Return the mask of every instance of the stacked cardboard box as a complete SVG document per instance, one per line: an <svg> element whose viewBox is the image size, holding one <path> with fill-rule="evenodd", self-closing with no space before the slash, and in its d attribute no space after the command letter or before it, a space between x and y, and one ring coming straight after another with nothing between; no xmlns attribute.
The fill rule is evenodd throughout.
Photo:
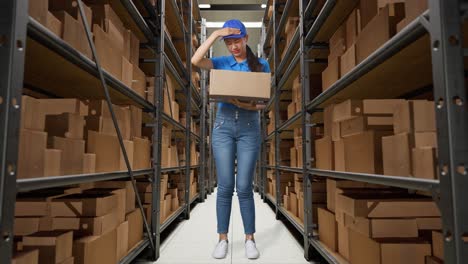
<svg viewBox="0 0 468 264"><path fill-rule="evenodd" d="M159 197L160 205L160 223L163 223L172 212L178 209L178 206L177 188L169 188L169 175L165 174L161 176L160 189L160 199ZM137 184L139 195L145 209L146 218L149 223L151 220L152 190L152 186L151 182L143 181L138 181ZM173 200L175 198L177 200L175 204ZM168 194L172 196L170 198Z"/></svg>
<svg viewBox="0 0 468 264"><path fill-rule="evenodd" d="M294 134L294 145L295 146L290 149L290 166L293 167L303 167L303 155L302 134L302 128L298 127L293 128Z"/></svg>
<svg viewBox="0 0 468 264"><path fill-rule="evenodd" d="M349 72L358 64L364 60L396 34L397 28L397 24L401 22L405 15L405 4L412 14L413 18L424 10L420 3L405 3L412 2L421 2L425 0L403 1L395 1L385 0L381 1L373 0L361 0L359 5L351 12L349 16L338 29L331 38L329 42L330 50L328 61L328 67L322 72L323 88L323 92L327 89L343 76Z"/></svg>
<svg viewBox="0 0 468 264"><path fill-rule="evenodd" d="M85 142L83 139L84 117L88 110L87 106L78 100L74 99L37 99L27 96L22 96L22 111L19 154L18 165L18 178L28 178L48 176L58 176L68 174L80 174L84 171L94 172L94 162L95 156L90 154L85 154Z"/></svg>
<svg viewBox="0 0 468 264"><path fill-rule="evenodd" d="M176 103L175 92L176 89L175 84L176 84L174 79L173 79L171 75L167 74L166 73L165 85L163 90L164 98L164 112L178 122L180 121L179 106L177 102Z"/></svg>
<svg viewBox="0 0 468 264"><path fill-rule="evenodd" d="M315 142L317 162L317 168L329 170L392 175L401 176L410 176L437 179L436 167L437 161L436 157L437 149L435 118L435 107L433 102L424 100L414 100L410 101L397 99L368 99L364 100L348 100L336 105L329 105L324 112L325 136Z"/></svg>
<svg viewBox="0 0 468 264"><path fill-rule="evenodd" d="M427 230L440 229L441 225L439 210L433 201L429 198L392 190L352 189L341 189L341 194L336 195L335 214L324 209L321 216L319 213L319 229L322 229L322 240L331 248L338 252L352 263L387 263L388 254L398 252L397 264L408 259L412 259L412 263L424 263L425 256L431 256L431 243L422 237ZM331 232L326 230L336 230ZM412 250L403 250L409 248Z"/></svg>
<svg viewBox="0 0 468 264"><path fill-rule="evenodd" d="M112 9L110 5L98 4L91 2L89 6L84 5L84 9L88 24L91 29L100 63L105 70L141 96L145 97L145 74L139 69L139 40L130 30L126 29L122 22ZM29 10L31 16L61 38L71 46L88 58L92 59L91 49L88 43L79 9L75 2L71 1L55 0L39 0L30 5Z"/></svg>
<svg viewBox="0 0 468 264"><path fill-rule="evenodd" d="M90 185L96 185L91 189L83 188L59 189L28 193L18 195L15 211L15 234L21 241L15 249L22 252L21 256L26 254L31 250L38 250L39 263L115 263L128 253L142 238L143 226L140 212L136 210L133 190L130 182L122 181L116 182L102 182Z"/></svg>
<svg viewBox="0 0 468 264"><path fill-rule="evenodd" d="M289 180L286 184L286 186L281 185L281 189L283 201L283 207L290 212L291 215L298 218L300 223L304 223L304 200L303 179L303 175L299 174L293 174L293 178L287 179ZM321 208L326 206L325 202L327 197L326 192L326 186L324 180L314 180L312 183L312 214L314 223L318 222L317 221L317 209Z"/></svg>
<svg viewBox="0 0 468 264"><path fill-rule="evenodd" d="M121 151L116 132L112 121L110 112L105 101L89 101L89 114L86 118L85 134L87 139L87 151L96 154L96 172L105 172L121 170L127 170L123 154ZM124 142L130 164L133 169L143 169L150 168L150 153L151 143L149 139L145 138L141 138L142 134L142 110L133 106L127 107L113 106L113 107Z"/></svg>
<svg viewBox="0 0 468 264"><path fill-rule="evenodd" d="M299 17L291 16L292 17L288 17L288 19L286 23L284 32L286 36L286 43L285 43L283 51L281 55L281 59L283 59L291 43L293 37L296 31L296 29L299 24Z"/></svg>
<svg viewBox="0 0 468 264"><path fill-rule="evenodd" d="M106 103L102 101L83 102L76 99L37 99L27 96L22 97L22 116L20 140L19 178L25 178L114 171L125 170L126 168L112 121ZM129 157L133 169L143 169L150 168L150 140L141 137L142 117L142 110L133 106L127 107L113 106Z"/></svg>

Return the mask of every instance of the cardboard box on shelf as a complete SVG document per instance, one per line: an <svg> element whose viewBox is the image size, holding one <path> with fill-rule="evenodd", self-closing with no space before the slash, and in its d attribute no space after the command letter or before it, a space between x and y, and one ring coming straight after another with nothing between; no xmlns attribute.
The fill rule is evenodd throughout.
<svg viewBox="0 0 468 264"><path fill-rule="evenodd" d="M298 214L298 203L297 194L293 192L290 192L289 202L290 204L290 212L295 216L299 215Z"/></svg>
<svg viewBox="0 0 468 264"><path fill-rule="evenodd" d="M174 101L172 102L171 103L172 117L175 121L180 122L179 117L180 114L179 105L177 102ZM183 125L185 125L184 123Z"/></svg>
<svg viewBox="0 0 468 264"><path fill-rule="evenodd" d="M143 114L142 109L138 107L132 105L130 106L131 120L131 124L130 137L142 137L142 128L143 120L142 122Z"/></svg>
<svg viewBox="0 0 468 264"><path fill-rule="evenodd" d="M88 115L88 109L89 109L87 104L77 99L38 99L42 108L43 114L48 115L57 115L65 113L80 114L78 115L84 116Z"/></svg>
<svg viewBox="0 0 468 264"><path fill-rule="evenodd" d="M329 61L333 61L338 58L343 54L346 49L346 23L343 23L335 32L331 37L329 41L330 52L328 58Z"/></svg>
<svg viewBox="0 0 468 264"><path fill-rule="evenodd" d="M40 100L34 98L29 96L23 95L21 105L22 103L21 112L21 129L27 129L39 131L44 131L45 125L45 117L43 107Z"/></svg>
<svg viewBox="0 0 468 264"><path fill-rule="evenodd" d="M320 241L321 241L333 251L337 251L338 247L338 235L337 224L335 220L335 215L327 210L326 209L318 208L318 219L319 237Z"/></svg>
<svg viewBox="0 0 468 264"><path fill-rule="evenodd" d="M52 228L55 230L70 230L77 231L81 234L86 235L101 235L110 231L114 229L119 225L118 210L113 210L112 212L102 216L96 217L83 217L79 218L61 217L57 217L52 219Z"/></svg>
<svg viewBox="0 0 468 264"><path fill-rule="evenodd" d="M65 11L79 21L80 25L83 22L79 11L79 7L75 4L73 2L57 0L48 0L49 2L49 10L54 11ZM86 15L88 25L92 25L92 10L88 5L84 4L85 5L83 5L85 17Z"/></svg>
<svg viewBox="0 0 468 264"><path fill-rule="evenodd" d="M35 250L15 251L12 257L11 263L14 264L38 264L39 262L39 250L37 249L33 249Z"/></svg>
<svg viewBox="0 0 468 264"><path fill-rule="evenodd" d="M47 222L50 218L51 217L35 216L33 217L15 217L14 222L14 235L17 236L24 236L28 235L33 234L40 231L51 231L51 228L47 228Z"/></svg>
<svg viewBox="0 0 468 264"><path fill-rule="evenodd" d="M73 244L73 255L75 258L75 264L99 263L108 264L113 264L117 262L116 258L117 254L117 245L118 245L116 228L111 231L100 236L87 236L80 238L76 239Z"/></svg>
<svg viewBox="0 0 468 264"><path fill-rule="evenodd" d="M332 122L340 122L354 118L362 115L362 101L360 100L353 100L349 99L341 103L334 105L332 115Z"/></svg>
<svg viewBox="0 0 468 264"><path fill-rule="evenodd" d="M129 61L133 64L137 64L140 62L139 61L140 41L136 35L130 30L126 30L126 42L127 40L130 44L130 54Z"/></svg>
<svg viewBox="0 0 468 264"><path fill-rule="evenodd" d="M376 187L375 185L371 185L367 183L362 182L358 182L345 180L327 179L326 182L327 204L327 209L335 213L336 195L342 193L342 188L347 188L345 189L353 188L357 188Z"/></svg>
<svg viewBox="0 0 468 264"><path fill-rule="evenodd" d="M249 100L267 100L270 98L271 82L271 73L251 72L237 72L221 70L212 70L210 73L210 98L220 99L233 98Z"/></svg>
<svg viewBox="0 0 468 264"><path fill-rule="evenodd" d="M174 197L173 199L172 197L171 204L171 211L173 212L177 210L180 206L179 203L179 199L178 197Z"/></svg>
<svg viewBox="0 0 468 264"><path fill-rule="evenodd" d="M352 45L352 46L348 48L346 52L340 57L340 75L343 76L345 75L353 69L356 65L356 49L355 45Z"/></svg>
<svg viewBox="0 0 468 264"><path fill-rule="evenodd" d="M135 170L146 169L151 168L151 143L148 139L144 139L136 137L134 137L133 140L134 146L133 165L133 169Z"/></svg>
<svg viewBox="0 0 468 264"><path fill-rule="evenodd" d="M426 10L428 9L428 1L424 0L411 0L409 1L405 1L405 16L409 23L420 15Z"/></svg>
<svg viewBox="0 0 468 264"><path fill-rule="evenodd" d="M75 139L83 139L84 124L85 124L84 118L78 114L68 113L65 113L57 115L47 115L45 121L45 130L48 134L49 138L54 136Z"/></svg>
<svg viewBox="0 0 468 264"><path fill-rule="evenodd" d="M75 260L73 256L70 257L58 264L74 264L75 262Z"/></svg>
<svg viewBox="0 0 468 264"><path fill-rule="evenodd" d="M405 100L399 99L365 99L363 100L362 101L362 108L363 114L368 115L389 115L389 116L393 115L395 110L400 104L405 102Z"/></svg>
<svg viewBox="0 0 468 264"><path fill-rule="evenodd" d="M400 238L380 239L374 240L358 233L352 230L349 230L349 243L350 263L373 264L379 263L383 264L398 263L411 263L424 264L425 256L430 254L431 248L430 244L419 239L406 239Z"/></svg>
<svg viewBox="0 0 468 264"><path fill-rule="evenodd" d="M58 176L63 175L63 173L61 169L61 159L62 151L57 149L45 149L44 154L44 176Z"/></svg>
<svg viewBox="0 0 468 264"><path fill-rule="evenodd" d="M361 21L361 30L365 28L370 21L376 16L379 10L378 9L378 2L375 0L361 0L359 4L359 10Z"/></svg>
<svg viewBox="0 0 468 264"><path fill-rule="evenodd" d="M122 65L121 76L122 76L121 80L124 85L130 88L132 88L133 74L133 68L134 68L133 64L131 64L125 56L122 56ZM145 97L146 95L146 82L145 84Z"/></svg>
<svg viewBox="0 0 468 264"><path fill-rule="evenodd" d="M304 147L300 146L296 148L297 152L297 167L301 168L302 166L303 168L303 148Z"/></svg>
<svg viewBox="0 0 468 264"><path fill-rule="evenodd" d="M439 231L432 231L432 255L440 259L444 259L444 241L443 234Z"/></svg>
<svg viewBox="0 0 468 264"><path fill-rule="evenodd" d="M172 200L172 196L170 194L166 194L165 197L164 202L165 200L165 211L166 209L165 214L167 218L171 213ZM193 196L193 193L192 194Z"/></svg>
<svg viewBox="0 0 468 264"><path fill-rule="evenodd" d="M302 197L298 198L298 217L302 224L304 221L304 197L300 196Z"/></svg>
<svg viewBox="0 0 468 264"><path fill-rule="evenodd" d="M87 148L88 152L96 154L96 172L108 172L120 170L126 170L125 162L124 164L123 160L123 153L121 152L117 137L113 135L108 135L100 133L93 131L88 131L88 137ZM130 165L133 166L133 142L124 140L124 144L126 148L129 157Z"/></svg>
<svg viewBox="0 0 468 264"><path fill-rule="evenodd" d="M45 162L44 151L46 150L47 142L47 133L43 132L26 129L21 129L20 132L19 148L18 169L18 178L29 178L42 177L44 176Z"/></svg>
<svg viewBox="0 0 468 264"><path fill-rule="evenodd" d="M120 80L122 79L122 62L123 54L118 51L113 45L109 45L109 43L112 43L107 33L98 25L94 23L93 27L94 41L96 49L100 62L102 66L108 73L112 75L116 78Z"/></svg>
<svg viewBox="0 0 468 264"><path fill-rule="evenodd" d="M130 249L134 247L138 242L142 240L143 236L143 221L141 213L139 209L136 209L130 213L129 212L126 216L126 221L128 221L128 227L129 225L128 234L128 249Z"/></svg>
<svg viewBox="0 0 468 264"><path fill-rule="evenodd" d="M142 97L146 96L145 95L146 81L146 77L144 72L139 68L138 64L133 64L133 78L131 87L136 93Z"/></svg>
<svg viewBox="0 0 468 264"><path fill-rule="evenodd" d="M336 210L340 210L352 217L386 218L400 218L423 217L436 217L440 216L439 210L433 201L421 196L405 196L399 193L394 194L388 193L367 194L363 193L347 193L343 194L337 194L336 199Z"/></svg>
<svg viewBox="0 0 468 264"><path fill-rule="evenodd" d="M81 174L83 170L83 159L85 151L85 141L80 139L73 139L57 137L54 136L51 141L53 149L58 149L62 151L61 158L61 169L64 175L75 174Z"/></svg>
<svg viewBox="0 0 468 264"><path fill-rule="evenodd" d="M390 39L396 32L396 26L404 17L404 3L392 3L381 9L378 13L363 29L360 34L356 43L357 47L356 51L357 59L357 63L361 62ZM364 16L361 16L363 25L364 25ZM365 13L361 10L361 15ZM362 8L362 1L361 6Z"/></svg>
<svg viewBox="0 0 468 264"><path fill-rule="evenodd" d="M128 251L128 247L129 223L128 221L125 221L118 226L116 230L117 243L116 254L116 260L118 261L122 259L126 255Z"/></svg>
<svg viewBox="0 0 468 264"><path fill-rule="evenodd" d="M291 102L288 106L287 110L288 114L288 119L291 119L293 115L294 116L296 113L296 104L295 102Z"/></svg>
<svg viewBox="0 0 468 264"><path fill-rule="evenodd" d="M290 166L293 167L297 167L297 152L296 147L295 149L294 147L290 149Z"/></svg>
<svg viewBox="0 0 468 264"><path fill-rule="evenodd" d="M47 15L46 22L45 26L56 35L59 37L62 36L63 32L63 25L61 21L54 16L51 12L47 12Z"/></svg>
<svg viewBox="0 0 468 264"><path fill-rule="evenodd" d="M416 218L417 224L419 230L441 230L442 228L442 221L440 217L428 217L424 218Z"/></svg>
<svg viewBox="0 0 468 264"><path fill-rule="evenodd" d="M135 193L131 181L106 181L102 182L96 182L95 184L95 188L110 189L124 189L126 190L125 195L126 196L125 201L125 211L127 214L131 212L135 209Z"/></svg>
<svg viewBox="0 0 468 264"><path fill-rule="evenodd" d="M358 217L354 218L346 214L345 213L344 218L345 226L367 237L372 238L389 238L393 237L398 238L414 238L418 237L418 231L417 222L415 218L400 219L396 218L388 219L374 219L362 218Z"/></svg>
<svg viewBox="0 0 468 264"><path fill-rule="evenodd" d="M431 147L423 147L419 148L412 148L412 176L417 178L436 179L438 178L437 168L437 164L436 149Z"/></svg>
<svg viewBox="0 0 468 264"><path fill-rule="evenodd" d="M403 133L392 136L383 137L382 140L383 164L383 168L384 174L388 175L399 176L412 176L411 157L411 151L412 147L410 141L410 134Z"/></svg>
<svg viewBox="0 0 468 264"><path fill-rule="evenodd" d="M329 170L333 170L334 168L334 162L333 143L330 137L326 136L322 138L315 141L316 163L316 168L320 169Z"/></svg>
<svg viewBox="0 0 468 264"><path fill-rule="evenodd" d="M349 232L348 228L344 226L345 225L341 223L337 223L338 243L338 247L337 251L344 259L349 260Z"/></svg>
<svg viewBox="0 0 468 264"><path fill-rule="evenodd" d="M322 73L322 91L326 90L330 87L337 81L340 79L340 57L338 57L333 60L329 62L327 67Z"/></svg>
<svg viewBox="0 0 468 264"><path fill-rule="evenodd" d="M117 196L117 201L116 212L114 217L116 218L117 222L116 224L119 224L125 221L126 207L126 190L122 188L100 188L95 186L94 188L86 190L83 190L82 193L89 194L113 194ZM110 211L114 213L114 210Z"/></svg>
<svg viewBox="0 0 468 264"><path fill-rule="evenodd" d="M366 131L366 132L356 135L344 138L345 162L346 170L350 172L382 174L383 170L382 159L382 146L381 142L383 136L391 134L391 132L385 131Z"/></svg>
<svg viewBox="0 0 468 264"><path fill-rule="evenodd" d="M96 171L96 154L90 153L85 153L83 157L83 174L88 174L97 172Z"/></svg>
<svg viewBox="0 0 468 264"><path fill-rule="evenodd" d="M28 11L29 15L43 25L46 25L47 20L48 6L48 0L36 0L29 4L29 9Z"/></svg>
<svg viewBox="0 0 468 264"><path fill-rule="evenodd" d="M42 231L24 237L22 242L24 250L28 250L39 249L39 258L38 256L39 263L59 263L63 261L72 256L73 233L70 231Z"/></svg>
<svg viewBox="0 0 468 264"><path fill-rule="evenodd" d="M333 142L333 147L334 163L333 167L335 171L346 171L345 155L344 142L343 140L341 140Z"/></svg>
<svg viewBox="0 0 468 264"><path fill-rule="evenodd" d="M398 105L395 110L394 115L394 130L395 134L401 133L424 132L436 132L435 115L435 107L433 101L419 100L414 100L412 101L406 101Z"/></svg>
<svg viewBox="0 0 468 264"><path fill-rule="evenodd" d="M361 29L361 23L360 10L356 8L349 14L349 15L345 23L346 23L346 47L348 50L352 48L355 43L357 38L360 33Z"/></svg>
<svg viewBox="0 0 468 264"><path fill-rule="evenodd" d="M53 199L51 203L51 216L56 217L72 217L95 216L102 216L111 212L118 204L117 196L112 194L73 194Z"/></svg>
<svg viewBox="0 0 468 264"><path fill-rule="evenodd" d="M91 50L88 44L85 31L83 25L78 20L71 16L68 12L64 11L52 11L53 15L60 20L63 26L63 33L60 37L71 46L75 49L80 52L87 57L90 58L92 57Z"/></svg>
<svg viewBox="0 0 468 264"><path fill-rule="evenodd" d="M437 148L437 136L436 132L415 132L414 135L414 145L416 148L429 147Z"/></svg>
<svg viewBox="0 0 468 264"><path fill-rule="evenodd" d="M291 210L290 205L289 199L290 199L288 194L284 194L286 195L283 195L283 206L286 210L290 211Z"/></svg>

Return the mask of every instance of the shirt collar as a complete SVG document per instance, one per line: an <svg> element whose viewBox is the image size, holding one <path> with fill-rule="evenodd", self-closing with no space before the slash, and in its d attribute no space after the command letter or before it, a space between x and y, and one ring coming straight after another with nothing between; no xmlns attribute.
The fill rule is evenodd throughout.
<svg viewBox="0 0 468 264"><path fill-rule="evenodd" d="M229 63L231 67L237 64L246 64L244 63L248 60L247 59L241 62L237 62L233 55L229 56Z"/></svg>

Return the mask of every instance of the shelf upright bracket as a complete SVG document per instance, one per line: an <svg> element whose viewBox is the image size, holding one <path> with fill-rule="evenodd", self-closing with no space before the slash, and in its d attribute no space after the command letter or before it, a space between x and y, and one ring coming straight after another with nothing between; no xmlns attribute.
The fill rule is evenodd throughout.
<svg viewBox="0 0 468 264"><path fill-rule="evenodd" d="M184 216L186 220L190 220L190 210L191 206L190 195L191 197L190 191L191 181L190 183L191 167L191 126L192 110L191 112L192 104L192 77L191 79L192 67L191 59L192 55L192 39L193 25L192 21L193 17L192 6L192 0L187 0L189 1L184 1L187 6L188 14L188 19L187 17L188 24L188 28L184 32L184 36L186 56L187 82L185 90L186 96L186 122L185 126L186 148L186 156L185 169L186 181L185 188L186 186L185 197L187 202L186 205L186 210ZM203 182L202 175L198 175L198 182L199 196L201 197L203 193ZM182 6L181 12L184 12L184 7Z"/></svg>
<svg viewBox="0 0 468 264"><path fill-rule="evenodd" d="M16 197L16 181L18 170L19 131L20 127L21 108L21 96L23 84L25 57L26 34L28 17L28 0L7 0L0 3L0 51L0 152L0 162L1 166L0 181L0 263L11 263L14 241L14 212Z"/></svg>
<svg viewBox="0 0 468 264"><path fill-rule="evenodd" d="M434 91L437 131L440 184L440 207L442 216L444 244L444 262L449 263L468 263L468 205L466 207L468 183L468 122L467 93L464 75L463 38L463 33L461 29L463 24L461 4L466 1L452 0L429 0L431 34L432 66L433 71Z"/></svg>

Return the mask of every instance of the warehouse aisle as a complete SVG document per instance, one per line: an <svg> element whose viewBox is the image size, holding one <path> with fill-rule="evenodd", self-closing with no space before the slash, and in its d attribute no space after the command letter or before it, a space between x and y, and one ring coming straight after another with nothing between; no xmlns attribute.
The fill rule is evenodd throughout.
<svg viewBox="0 0 468 264"><path fill-rule="evenodd" d="M308 263L303 256L303 251L302 247L280 220L275 220L275 216L273 211L268 205L263 202L258 194L255 194L256 214L256 222L257 232L256 234L257 246L260 251L261 255L258 260L248 260L244 254L244 238L242 220L240 215L238 199L236 195L234 195L229 238L230 240L230 247L228 256L222 260L216 260L211 257L211 253L217 241L215 203L216 205L216 191L213 194L208 196L205 203L201 203L195 206L191 213L191 217L189 221L183 221L161 245L161 258L155 263L163 264L218 263L231 263L235 264L248 263L266 263L270 264L279 263L297 264Z"/></svg>

